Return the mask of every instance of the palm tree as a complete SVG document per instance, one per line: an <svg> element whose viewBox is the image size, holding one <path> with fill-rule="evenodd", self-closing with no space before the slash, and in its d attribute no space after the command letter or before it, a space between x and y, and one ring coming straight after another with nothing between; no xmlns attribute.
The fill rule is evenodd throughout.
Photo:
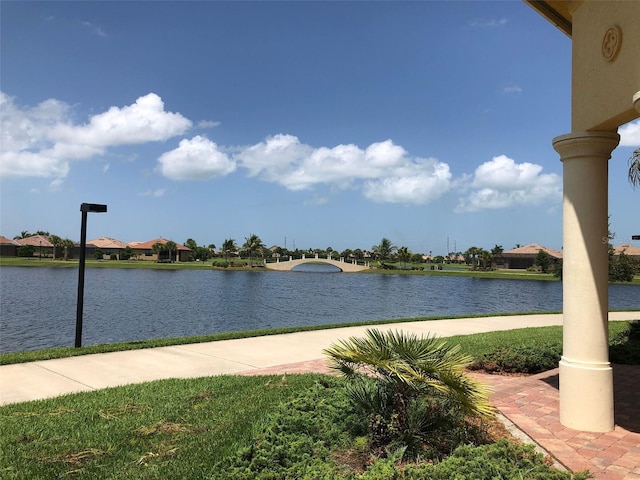
<svg viewBox="0 0 640 480"><path fill-rule="evenodd" d="M178 252L177 244L170 240L166 242L165 247L169 254L169 260L172 264L173 260L173 256L172 254L175 250L176 254L176 260L180 260L177 258Z"/></svg>
<svg viewBox="0 0 640 480"><path fill-rule="evenodd" d="M52 235L48 238L53 246L53 260L55 260L56 256L56 249L57 247L61 247L63 243L63 239L60 237L56 235Z"/></svg>
<svg viewBox="0 0 640 480"><path fill-rule="evenodd" d="M32 236L32 234L25 230L20 232L22 233L21 234L16 236L14 236L14 240L23 239Z"/></svg>
<svg viewBox="0 0 640 480"><path fill-rule="evenodd" d="M382 238L382 239L379 245L373 245L372 250L381 262L381 263L391 255L397 248L392 244L390 240L386 238Z"/></svg>
<svg viewBox="0 0 640 480"><path fill-rule="evenodd" d="M630 165L629 167L628 178L630 182L634 187L634 188L640 186L640 146L634 150L629 160Z"/></svg>
<svg viewBox="0 0 640 480"><path fill-rule="evenodd" d="M249 255L250 264L251 268L253 266L252 262L252 258L253 252L264 248L264 245L261 240L259 236L255 234L251 234L250 236L245 238L245 242L243 248L248 251Z"/></svg>
<svg viewBox="0 0 640 480"><path fill-rule="evenodd" d="M61 245L64 250L64 261L68 260L69 255L69 251L74 248L75 245L73 241L69 239L63 239Z"/></svg>
<svg viewBox="0 0 640 480"><path fill-rule="evenodd" d="M368 329L364 338L352 337L334 344L324 351L329 358L331 368L339 371L351 382L348 391L353 402L370 415L374 442L381 446L394 439L376 438L377 433L388 437L390 431L395 431L401 437L408 435L413 438L401 438L407 442L429 434L428 430L443 412L428 400L439 400L441 404L449 405L452 410L475 416L489 416L494 412L488 400L488 389L467 376L463 370L473 361L472 357L463 353L458 344L449 344L444 340L433 337L419 337L414 334L392 331L382 332L375 329ZM415 424L417 411L421 419Z"/></svg>
<svg viewBox="0 0 640 480"><path fill-rule="evenodd" d="M408 250L409 249L405 246L398 248L398 256L400 260L401 260L403 264L403 268L406 268L406 265L407 261L411 259L412 253Z"/></svg>
<svg viewBox="0 0 640 480"><path fill-rule="evenodd" d="M496 244L491 251L491 254L496 261L496 265L499 266L504 266L503 256L502 255L504 251L504 249L502 245L498 245Z"/></svg>
<svg viewBox="0 0 640 480"><path fill-rule="evenodd" d="M488 251L484 249L480 249L479 254L479 259L481 260L482 264L482 269L485 270L488 268L490 268L493 258L492 254Z"/></svg>
<svg viewBox="0 0 640 480"><path fill-rule="evenodd" d="M166 250L166 246L164 243L160 242L155 242L152 246L152 252L157 255L156 262L160 261L161 252L162 252Z"/></svg>
<svg viewBox="0 0 640 480"><path fill-rule="evenodd" d="M473 246L469 248L464 252L464 254L465 260L467 264L471 264L473 269L477 268L477 264L476 260L482 249L478 247Z"/></svg>
<svg viewBox="0 0 640 480"><path fill-rule="evenodd" d="M225 239L223 243L222 250L224 256L226 261L228 261L230 255L233 255L237 253L238 248L236 244L234 239Z"/></svg>

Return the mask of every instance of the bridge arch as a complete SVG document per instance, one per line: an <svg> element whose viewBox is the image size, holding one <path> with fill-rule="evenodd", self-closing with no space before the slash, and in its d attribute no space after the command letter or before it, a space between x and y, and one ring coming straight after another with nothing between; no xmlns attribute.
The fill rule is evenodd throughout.
<svg viewBox="0 0 640 480"><path fill-rule="evenodd" d="M278 259L278 261L274 263L266 263L265 267L272 270L283 271L290 271L295 267L307 263L321 263L333 265L338 268L343 272L351 273L366 270L370 268L368 264L362 265L346 261L342 257L340 260L336 260L328 258L321 258L317 256L310 258L303 257L302 259L295 259L282 260Z"/></svg>

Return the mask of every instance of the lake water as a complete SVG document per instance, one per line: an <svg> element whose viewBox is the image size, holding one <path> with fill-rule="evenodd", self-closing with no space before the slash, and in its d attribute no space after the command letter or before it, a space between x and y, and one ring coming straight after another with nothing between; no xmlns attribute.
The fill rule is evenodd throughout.
<svg viewBox="0 0 640 480"><path fill-rule="evenodd" d="M538 312L562 310L562 287L560 282L410 275L369 275L326 273L324 266L309 264L294 272L199 270L165 270L90 268L86 269L82 345L292 326L302 326L441 315L447 316L485 313ZM22 267L0 267L0 353L74 345L78 271L72 268ZM610 309L640 309L640 285L610 285Z"/></svg>

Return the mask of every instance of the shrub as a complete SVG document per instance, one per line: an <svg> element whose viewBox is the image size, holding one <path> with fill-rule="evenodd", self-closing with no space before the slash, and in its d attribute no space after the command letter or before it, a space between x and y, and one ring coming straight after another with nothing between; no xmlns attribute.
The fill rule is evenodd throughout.
<svg viewBox="0 0 640 480"><path fill-rule="evenodd" d="M533 446L501 440L493 444L474 447L467 445L457 448L449 458L437 464L412 466L406 467L403 478L410 480L462 480L475 479L479 480L506 479L567 480L573 478L570 473L558 471L549 466L542 454L535 452ZM574 478L586 478L584 473L580 473Z"/></svg>
<svg viewBox="0 0 640 480"><path fill-rule="evenodd" d="M30 257L34 256L35 251L35 247L31 245L24 245L17 248L17 255L20 257Z"/></svg>
<svg viewBox="0 0 640 480"><path fill-rule="evenodd" d="M521 345L504 347L500 347L487 354L482 355L468 367L473 370L484 370L491 373L520 373L533 374L556 368L560 360L562 352L562 342L545 343L530 345Z"/></svg>
<svg viewBox="0 0 640 480"><path fill-rule="evenodd" d="M331 450L346 444L348 438L347 431L353 423L343 389L336 388L337 380L332 379L316 385L302 396L280 406L277 412L268 419L256 434L250 446L239 450L237 454L216 465L215 472L210 478L217 480L252 480L300 478L333 480L340 477L337 465L329 460Z"/></svg>
<svg viewBox="0 0 640 480"><path fill-rule="evenodd" d="M613 363L633 365L640 365L640 320L636 320L629 323L627 328L611 339L610 344L610 361Z"/></svg>
<svg viewBox="0 0 640 480"><path fill-rule="evenodd" d="M532 446L503 441L478 447L468 445L452 448L452 455L436 463L430 461L408 464L402 461L406 448L386 448L385 458L367 457L365 450L368 446L366 439L358 435L359 427L339 378L327 378L296 398L284 404L258 428L248 447L240 448L235 454L216 464L208 478L216 480L277 480L286 479L331 480L454 480L512 478L547 480L571 480L571 474L558 471L549 466L542 455L535 452ZM349 451L357 457L348 459Z"/></svg>
<svg viewBox="0 0 640 480"><path fill-rule="evenodd" d="M429 455L438 458L444 454L448 454L459 441L474 441L466 425L465 416L490 416L493 410L488 402L486 389L464 374L464 368L471 362L471 358L461 352L458 345L449 344L443 340L391 331L383 332L368 329L365 338L351 338L333 345L324 352L329 356L333 368L342 372L348 380L347 392L355 408L360 412L368 426L374 453L380 454L388 448L408 447L408 455L424 454L424 445L428 445Z"/></svg>

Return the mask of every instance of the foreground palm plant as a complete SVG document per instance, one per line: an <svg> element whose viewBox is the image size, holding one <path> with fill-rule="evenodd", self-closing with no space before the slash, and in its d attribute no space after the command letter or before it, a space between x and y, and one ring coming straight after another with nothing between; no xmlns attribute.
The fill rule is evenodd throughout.
<svg viewBox="0 0 640 480"><path fill-rule="evenodd" d="M354 404L369 415L373 446L381 447L394 441L412 445L432 434L434 430L450 428L452 418L459 419L467 415L482 417L492 416L493 410L488 400L488 389L465 374L464 369L473 359L461 352L459 346L434 337L424 337L393 331L382 332L375 329L369 329L363 338L352 337L334 344L323 352L329 357L331 367L339 371L350 380L348 390Z"/></svg>

